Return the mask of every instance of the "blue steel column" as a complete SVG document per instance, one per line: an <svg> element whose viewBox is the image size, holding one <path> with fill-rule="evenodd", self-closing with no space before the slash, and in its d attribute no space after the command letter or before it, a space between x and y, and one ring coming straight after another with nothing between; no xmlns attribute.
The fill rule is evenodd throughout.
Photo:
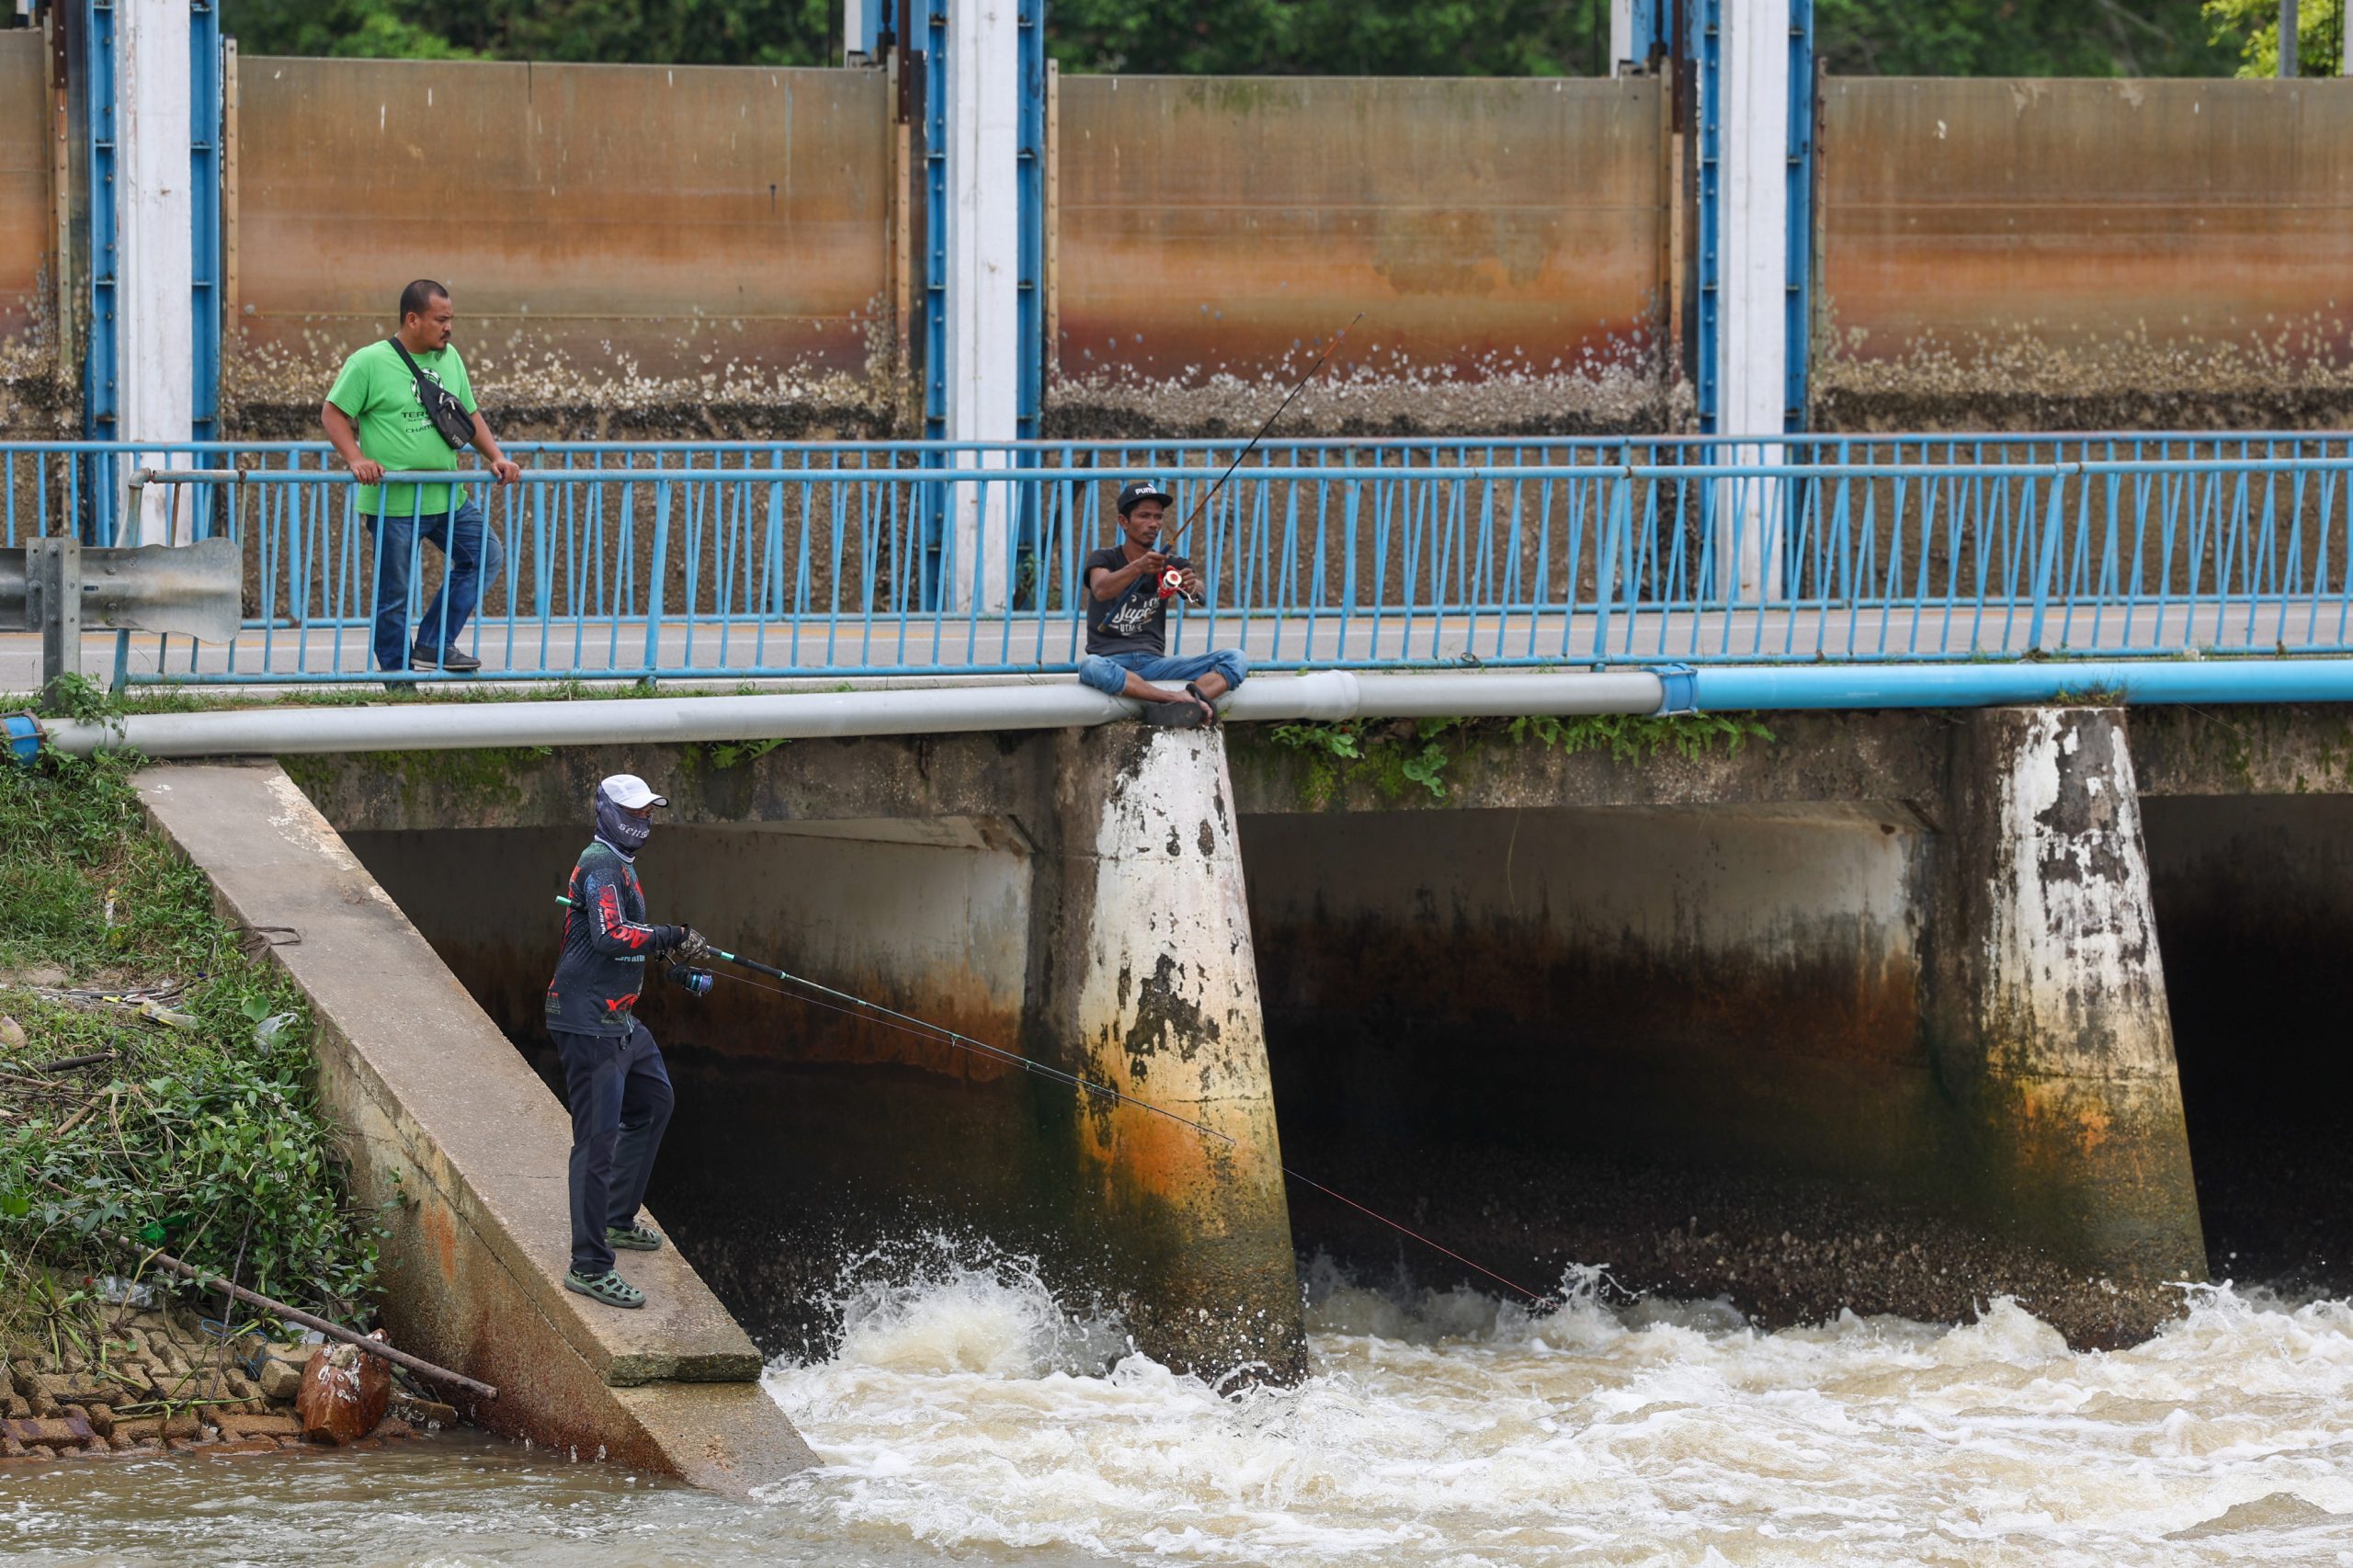
<svg viewBox="0 0 2353 1568"><path fill-rule="evenodd" d="M112 439L118 433L117 286L119 270L116 150L116 17L110 0L85 0L82 16L83 58L77 62L85 76L85 141L87 169L90 288L84 380L84 434L91 439ZM104 545L113 542L115 501L109 465L94 456L86 464L82 485L90 507L91 540Z"/></svg>
<svg viewBox="0 0 2353 1568"><path fill-rule="evenodd" d="M217 437L222 333L222 281L223 267L223 60L218 12L211 0L190 0L192 301L192 436L199 442Z"/></svg>
<svg viewBox="0 0 2353 1568"><path fill-rule="evenodd" d="M1017 187L1020 213L1017 350L1020 357L1017 434L1022 440L1037 437L1041 409L1045 347L1043 339L1046 180L1047 70L1044 36L1046 0L1018 0L1017 18L1021 99L1017 132Z"/></svg>
<svg viewBox="0 0 2353 1568"><path fill-rule="evenodd" d="M1671 48L1671 8L1676 0L1632 0L1630 9L1628 58L1638 65L1647 65L1654 51Z"/></svg>
<svg viewBox="0 0 2353 1568"><path fill-rule="evenodd" d="M1790 0L1789 139L1786 234L1787 253L1787 300L1785 371L1787 387L1784 430L1796 433L1807 428L1813 222L1813 218L1814 123L1813 0Z"/></svg>
<svg viewBox="0 0 2353 1568"><path fill-rule="evenodd" d="M1048 74L1045 44L1046 0L1018 0L1017 27L1021 97L1017 135L1017 187L1019 208L1017 348L1018 358L1016 437L1029 441L1040 435L1046 347L1044 339L1044 266L1045 251ZM1040 578L1040 522L1036 488L1026 483L1017 487L1016 563L1011 603L1019 608L1033 608ZM1016 467L1035 468L1037 454L1024 449L1017 459Z"/></svg>
<svg viewBox="0 0 2353 1568"><path fill-rule="evenodd" d="M1696 231L1691 259L1697 283L1692 330L1696 345L1694 390L1700 431L1710 435L1717 433L1720 401L1719 333L1722 271L1722 0L1688 0L1687 33L1694 63L1696 152Z"/></svg>
<svg viewBox="0 0 2353 1568"><path fill-rule="evenodd" d="M948 0L925 0L925 48L923 55L923 113L924 222L921 288L918 305L923 361L923 438L937 443L946 438L947 422L948 40ZM937 483L920 486L924 523L923 608L937 609L942 602L942 561L947 523L945 486ZM926 451L921 460L927 469L944 466L937 451Z"/></svg>

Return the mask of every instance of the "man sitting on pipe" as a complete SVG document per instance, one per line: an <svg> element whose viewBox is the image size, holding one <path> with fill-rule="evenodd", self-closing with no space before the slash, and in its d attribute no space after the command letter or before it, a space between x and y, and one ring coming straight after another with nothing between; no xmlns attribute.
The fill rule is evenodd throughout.
<svg viewBox="0 0 2353 1568"><path fill-rule="evenodd" d="M646 1297L617 1272L615 1248L654 1251L663 1238L638 1219L648 1178L675 1100L657 1043L631 1011L642 990L649 957L690 961L710 951L706 940L687 926L650 926L633 859L649 837L653 810L669 804L636 776L622 774L602 779L594 798L596 834L572 871L561 955L545 999L545 1017L563 1068L574 1136L569 1165L572 1253L565 1288L617 1308L642 1308Z"/></svg>
<svg viewBox="0 0 2353 1568"><path fill-rule="evenodd" d="M1245 680L1246 664L1238 648L1173 657L1165 653L1169 599L1181 595L1188 603L1199 604L1200 580L1189 562L1165 550L1158 539L1171 497L1152 480L1140 478L1122 486L1117 504L1124 542L1092 552L1085 562L1087 655L1078 668L1081 682L1106 694L1144 702L1144 722L1182 729L1216 722L1216 699ZM1181 694L1152 683L1177 679L1187 683Z"/></svg>

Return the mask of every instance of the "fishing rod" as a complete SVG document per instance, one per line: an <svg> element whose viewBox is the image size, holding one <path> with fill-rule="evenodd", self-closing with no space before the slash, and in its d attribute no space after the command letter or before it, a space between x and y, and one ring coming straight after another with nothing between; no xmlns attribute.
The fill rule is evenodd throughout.
<svg viewBox="0 0 2353 1568"><path fill-rule="evenodd" d="M713 978L721 978L983 1056L1116 1103L1131 1106L1237 1149L1245 1147L1237 1138L1204 1123L1106 1085L818 982L763 961L712 947L710 957L838 1000L843 1006L731 974L718 975L708 970L673 968L673 977L695 994L708 994ZM1409 1227L1285 1165L1277 1167L1286 1177L1325 1195L1544 1307L1556 1301L1456 1252ZM558 895L555 903L571 910L579 907L569 896Z"/></svg>
<svg viewBox="0 0 2353 1568"><path fill-rule="evenodd" d="M1341 342L1366 313L1359 311L1336 335L1310 369L1300 380L1201 498L1165 547L1172 552L1234 472L1260 442L1304 388L1319 373Z"/></svg>

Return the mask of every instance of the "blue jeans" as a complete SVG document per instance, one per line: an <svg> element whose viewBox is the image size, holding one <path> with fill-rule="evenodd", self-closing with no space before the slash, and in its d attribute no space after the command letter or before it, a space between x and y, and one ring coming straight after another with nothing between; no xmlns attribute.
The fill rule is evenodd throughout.
<svg viewBox="0 0 2353 1568"><path fill-rule="evenodd" d="M1221 649L1199 654L1173 656L1135 653L1086 655L1078 667L1079 680L1087 687L1115 697L1123 693L1127 674L1132 673L1150 682L1192 681L1214 670L1223 676L1229 688L1237 688L1245 680L1247 666L1242 653L1236 649Z"/></svg>
<svg viewBox="0 0 2353 1568"><path fill-rule="evenodd" d="M381 559L377 574L373 650L381 670L406 672L411 657L408 613L411 554L419 538L441 550L449 563L445 580L415 625L415 650L437 663L445 645L443 618L446 598L448 645L455 645L463 628L503 570L505 550L474 501L467 500L457 508L453 544L449 512L421 515L393 514L366 519L380 537Z"/></svg>
<svg viewBox="0 0 2353 1568"><path fill-rule="evenodd" d="M574 1135L569 1166L573 1269L589 1279L611 1270L615 1254L606 1239L606 1228L625 1229L634 1222L676 1099L658 1046L643 1025L633 1021L628 1038L551 1031L564 1072Z"/></svg>

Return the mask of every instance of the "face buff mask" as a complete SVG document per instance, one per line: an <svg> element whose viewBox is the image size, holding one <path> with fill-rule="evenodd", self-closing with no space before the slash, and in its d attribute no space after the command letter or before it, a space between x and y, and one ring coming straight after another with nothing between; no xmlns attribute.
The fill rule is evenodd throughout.
<svg viewBox="0 0 2353 1568"><path fill-rule="evenodd" d="M650 817L641 817L626 812L608 797L600 784L595 801L595 812L597 835L626 858L632 858L649 837L651 825Z"/></svg>

